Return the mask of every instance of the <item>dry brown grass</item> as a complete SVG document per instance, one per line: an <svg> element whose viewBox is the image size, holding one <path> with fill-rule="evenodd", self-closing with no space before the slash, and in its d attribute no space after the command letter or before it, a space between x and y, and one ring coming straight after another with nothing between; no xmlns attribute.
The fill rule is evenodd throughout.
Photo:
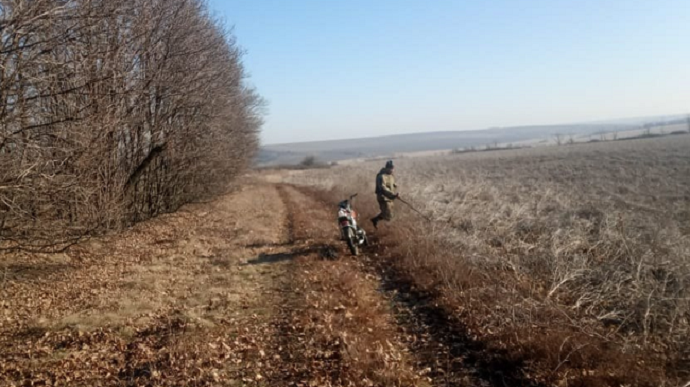
<svg viewBox="0 0 690 387"><path fill-rule="evenodd" d="M526 362L526 368L536 380L566 385L674 385L690 378L690 261L690 140L686 137L504 152L497 154L470 154L433 158L399 160L397 173L404 196L436 220L428 225L401 207L402 216L381 239L399 276L439 298L449 313L460 317L471 335L509 353L514 358ZM373 175L380 165L364 163L356 167L340 167L327 171L312 171L290 175L290 182L332 189L338 197L355 190L366 195L360 206L374 215L373 190Z"/></svg>

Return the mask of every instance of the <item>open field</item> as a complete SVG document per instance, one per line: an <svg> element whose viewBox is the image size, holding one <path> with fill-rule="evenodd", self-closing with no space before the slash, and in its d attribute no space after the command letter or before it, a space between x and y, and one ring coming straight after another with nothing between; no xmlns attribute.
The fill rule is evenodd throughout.
<svg viewBox="0 0 690 387"><path fill-rule="evenodd" d="M5 250L0 259L0 385L153 386L588 386L682 386L690 380L689 341L690 158L688 137L670 138L399 160L398 176L405 197L434 219L428 224L400 205L396 222L371 231L373 245L355 260L346 255L334 218L337 201L355 190L361 194L356 205L364 220L376 212L372 181L379 164L296 171L264 170L244 178L233 192L210 202L186 205L178 212L140 223L125 232L86 240L57 255Z"/></svg>
<svg viewBox="0 0 690 387"><path fill-rule="evenodd" d="M259 166L267 167L285 165L297 165L307 157L311 156L324 163L332 162L345 163L358 162L387 157L421 157L448 152L459 149L465 150L476 149L553 146L563 144L608 141L629 139L640 136L659 136L687 132L690 128L686 116L675 116L673 117L651 117L629 120L583 124L530 126L497 128L479 130L411 133L367 138L266 145L262 147L256 161Z"/></svg>
<svg viewBox="0 0 690 387"><path fill-rule="evenodd" d="M690 380L690 165L690 137L682 137L642 140L398 160L396 172L403 196L435 219L428 224L398 204L400 218L382 234L381 243L392 246L388 254L393 274L434 299L469 332L495 351L507 351L514 360L525 364L535 378L562 385L594 385L645 384L644 380L655 380L657 385L675 385L680 380ZM373 192L373 176L383 163L379 162L292 174L288 181L331 190L335 198L353 190L366 194ZM359 204L370 216L376 211L372 193Z"/></svg>

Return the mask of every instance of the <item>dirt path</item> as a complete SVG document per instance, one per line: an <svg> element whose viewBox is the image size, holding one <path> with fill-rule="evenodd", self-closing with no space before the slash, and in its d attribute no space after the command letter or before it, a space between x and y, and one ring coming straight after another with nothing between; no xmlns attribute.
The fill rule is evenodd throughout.
<svg viewBox="0 0 690 387"><path fill-rule="evenodd" d="M18 254L3 257L0 282L0 385L333 385L385 383L408 380L402 350L390 341L395 329L378 295L376 281L364 275L353 259L329 260L342 254L330 211L294 188L263 184L251 184L212 203L190 205L175 213L142 223L120 235L95 239L74 247L60 255Z"/></svg>
<svg viewBox="0 0 690 387"><path fill-rule="evenodd" d="M423 311L413 309L405 293L400 294L369 257L351 258L340 241L331 208L312 193L289 186L252 183L214 202L186 206L181 211L140 224L120 235L96 239L74 247L60 255L21 254L3 257L0 269L0 385L101 385L124 386L146 385L281 386L447 386L496 385L500 378L474 377L477 367L461 357L453 344L439 338Z"/></svg>
<svg viewBox="0 0 690 387"><path fill-rule="evenodd" d="M393 367L392 375L402 377L398 379L386 373L387 366L373 366L372 374L385 377L375 380L376 385L459 386L474 386L497 387L518 385L523 386L540 386L523 374L523 364L505 354L489 350L462 329L463 324L459 321L452 321L437 303L437 299L417 291L413 285L398 278L388 260L397 258L387 254L387 246L380 245L376 233L372 237L373 245L356 259L342 258L334 262L323 261L311 263L312 271L322 277L311 276L312 284L322 284L326 287L337 288L340 294L347 293L346 301L339 297L340 303L355 300L354 304L367 299L380 307L363 307L368 311L358 323L364 328L355 331L357 337L365 342L365 351L375 347L371 342L390 342L392 353L382 356L389 359L393 353L398 355L400 362ZM319 193L303 188L291 188L308 203L311 212L297 230L304 229L314 232L326 226L319 223L319 219L331 218L315 215L316 211L323 210L328 205L318 199ZM356 285L367 289L364 294L353 294L348 287L348 275L364 279ZM341 258L347 256L347 252L340 247ZM365 369L371 365L358 364L359 369ZM372 335L369 329L373 329L376 333ZM322 307L322 315L327 308ZM338 303L330 302L332 307ZM331 241L338 237L332 236Z"/></svg>

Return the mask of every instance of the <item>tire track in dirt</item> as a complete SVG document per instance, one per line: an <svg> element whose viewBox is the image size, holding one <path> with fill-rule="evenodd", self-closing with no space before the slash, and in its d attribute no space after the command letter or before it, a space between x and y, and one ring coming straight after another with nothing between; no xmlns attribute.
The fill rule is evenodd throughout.
<svg viewBox="0 0 690 387"><path fill-rule="evenodd" d="M285 302L280 327L281 346L287 349L288 358L283 359L286 372L279 378L270 381L272 385L339 386L428 386L427 382L411 367L409 353L400 342L394 319L390 312L387 300L381 297L376 278L363 270L361 262L350 258L343 243L338 242L339 232L331 209L310 195L292 186L283 186L278 189L292 214L294 245L294 259L288 273L290 298Z"/></svg>
<svg viewBox="0 0 690 387"><path fill-rule="evenodd" d="M35 255L10 257L22 271L15 271L3 285L0 327L0 385L64 384L117 386L130 385L183 386L239 385L256 386L487 386L522 385L517 378L491 377L491 364L471 360L482 355L481 348L468 347L468 342L446 330L452 325L434 314L425 302L381 270L387 265L368 254L353 260L340 240L333 207L312 191L285 185L250 183L234 193L213 202L186 206L181 211L142 223L119 235L95 239L66 251L67 269L54 272L51 258Z"/></svg>
<svg viewBox="0 0 690 387"><path fill-rule="evenodd" d="M412 284L403 280L396 272L390 260L395 258L387 254L386 246L381 245L377 237L373 234L372 245L358 260L361 264L357 269L376 279L381 298L387 300L399 331L398 340L408 348L414 368L424 375L424 380L436 386L481 386L486 387L523 386L542 387L524 374L523 365L519 360L509 358L506 354L488 351L482 343L471 338L460 322L455 320L435 302L435 297L417 291ZM313 197L322 207L328 203L318 197L319 193L311 189L297 188L304 194Z"/></svg>
<svg viewBox="0 0 690 387"><path fill-rule="evenodd" d="M428 375L439 386L474 386L491 387L520 386L543 387L525 376L521 360L511 359L505 354L487 350L481 342L475 340L464 330L461 322L453 319L436 301L434 297L419 292L411 285L395 278L395 274L385 264L377 263L374 269L382 275L382 291L386 292L392 300L398 321L411 339L408 344L418 360L420 367L430 370Z"/></svg>
<svg viewBox="0 0 690 387"><path fill-rule="evenodd" d="M393 261L397 258L387 253L387 248L374 236L370 253L377 258L368 260L367 269L377 274L381 284L380 289L391 301L398 323L405 333L406 343L415 356L417 367L428 370L427 376L438 386L472 386L493 387L516 386L544 387L528 377L525 371L525 364L519 359L512 358L506 353L489 349L480 341L474 339L459 319L451 315L441 306L437 295L427 294L417 289L413 283L397 272Z"/></svg>

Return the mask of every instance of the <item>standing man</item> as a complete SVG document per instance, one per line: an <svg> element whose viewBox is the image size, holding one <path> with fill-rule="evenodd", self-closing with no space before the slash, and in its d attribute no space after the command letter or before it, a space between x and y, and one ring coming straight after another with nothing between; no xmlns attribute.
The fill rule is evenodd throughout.
<svg viewBox="0 0 690 387"><path fill-rule="evenodd" d="M381 213L370 220L375 228L377 228L378 222L382 220L391 221L393 218L393 201L399 197L394 177L394 169L393 160L387 161L385 167L376 175L376 193Z"/></svg>

